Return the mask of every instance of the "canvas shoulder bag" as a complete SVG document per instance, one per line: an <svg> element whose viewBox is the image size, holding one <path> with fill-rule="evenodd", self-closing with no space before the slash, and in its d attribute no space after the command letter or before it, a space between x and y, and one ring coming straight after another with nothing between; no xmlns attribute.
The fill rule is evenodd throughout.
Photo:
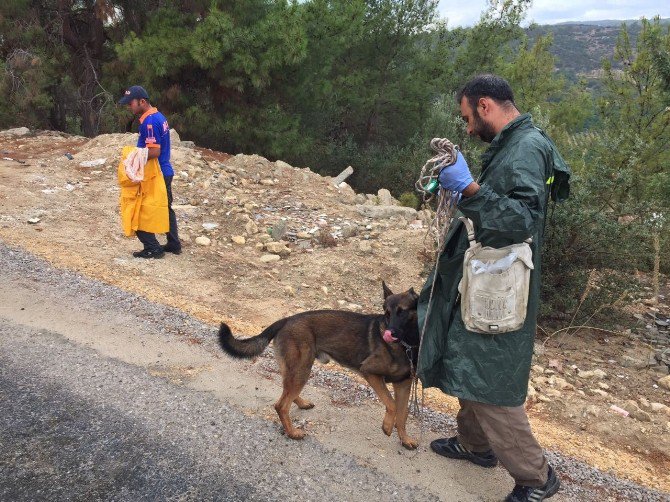
<svg viewBox="0 0 670 502"><path fill-rule="evenodd" d="M487 334L496 334L514 331L521 329L526 319L530 280L530 271L534 268L532 259L531 238L522 243L499 248L485 247L475 240L475 234L473 222L469 218L461 217L468 234L469 246L465 253L463 265L463 277L458 287L461 298L461 312L463 321L467 330Z"/></svg>

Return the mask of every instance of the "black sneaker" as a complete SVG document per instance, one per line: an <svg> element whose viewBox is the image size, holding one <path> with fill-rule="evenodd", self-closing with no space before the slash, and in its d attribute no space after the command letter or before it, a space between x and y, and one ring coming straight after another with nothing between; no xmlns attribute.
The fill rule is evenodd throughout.
<svg viewBox="0 0 670 502"><path fill-rule="evenodd" d="M477 465L488 468L494 467L498 464L498 460L492 450L488 450L484 452L473 452L467 449L459 443L456 436L451 438L438 439L431 442L430 446L433 451L440 455L450 458L468 460Z"/></svg>
<svg viewBox="0 0 670 502"><path fill-rule="evenodd" d="M153 259L160 259L164 257L165 254L163 250L155 252L147 249L143 249L145 250L133 252L133 256L136 258Z"/></svg>
<svg viewBox="0 0 670 502"><path fill-rule="evenodd" d="M181 254L182 250L181 246L178 246L178 247L168 244L162 246L163 251L167 253L171 253L177 255Z"/></svg>
<svg viewBox="0 0 670 502"><path fill-rule="evenodd" d="M546 483L541 487L531 487L520 485L515 486L511 494L506 497L505 502L539 502L549 498L556 494L559 490L560 486L560 481L553 468L549 465L548 472L548 478Z"/></svg>

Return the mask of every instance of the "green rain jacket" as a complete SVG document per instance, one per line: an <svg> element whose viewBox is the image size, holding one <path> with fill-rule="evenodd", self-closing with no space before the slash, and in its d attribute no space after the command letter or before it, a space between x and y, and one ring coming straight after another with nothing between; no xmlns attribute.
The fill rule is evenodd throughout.
<svg viewBox="0 0 670 502"><path fill-rule="evenodd" d="M494 139L482 157L482 172L479 180L480 190L471 198L462 198L458 205L459 211L448 231L445 244L435 269L426 282L419 298L419 326L422 327L426 315L432 283L436 281L431 306L419 356L418 373L424 387L438 387L445 393L467 400L509 407L522 405L526 399L539 303L542 239L549 196L559 202L569 196L569 170L552 141L539 129L534 126L530 115L526 114L513 119ZM483 245L498 248L522 242L531 236L534 268L531 274L527 317L523 328L518 331L491 335L466 331L461 316L458 286L461 279L464 254L468 246L467 233L458 218L462 214L474 222L476 237Z"/></svg>

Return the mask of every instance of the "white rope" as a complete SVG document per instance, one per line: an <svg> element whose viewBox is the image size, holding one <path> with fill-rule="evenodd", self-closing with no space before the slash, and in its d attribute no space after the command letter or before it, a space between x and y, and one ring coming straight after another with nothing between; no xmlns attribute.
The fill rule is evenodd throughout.
<svg viewBox="0 0 670 502"><path fill-rule="evenodd" d="M420 331L420 337L418 351L418 358L420 356L423 340L432 306L432 302L436 281L439 258L444 246L447 232L453 220L460 194L443 189L439 184L439 174L443 168L447 168L455 163L457 159L457 147L446 138L434 138L430 143L431 148L437 153L422 166L420 175L416 183L416 188L423 196L424 204L428 204L433 199L435 186L437 193L437 202L435 214L429 226L426 236L432 235L435 241L435 255L432 273L433 278L423 324ZM419 444L423 443L424 425L425 393L423 386L421 392L421 403L419 407L418 388L418 379L419 361L413 376L412 388L410 393L413 407L413 414L419 418L420 424L420 431Z"/></svg>

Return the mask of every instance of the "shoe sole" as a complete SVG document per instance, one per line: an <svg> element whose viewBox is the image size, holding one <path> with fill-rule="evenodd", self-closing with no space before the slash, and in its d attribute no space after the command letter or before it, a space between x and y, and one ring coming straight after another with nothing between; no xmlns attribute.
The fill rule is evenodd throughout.
<svg viewBox="0 0 670 502"><path fill-rule="evenodd" d="M544 500L549 498L556 494L559 490L561 485L560 480L557 475L555 478L555 482L547 489L546 494L541 500Z"/></svg>
<svg viewBox="0 0 670 502"><path fill-rule="evenodd" d="M498 465L498 459L492 461L479 458L474 455L463 454L449 451L445 450L438 444L431 443L430 446L433 451L439 455L449 458L453 459L466 460L472 463L481 467L488 468L492 468Z"/></svg>

